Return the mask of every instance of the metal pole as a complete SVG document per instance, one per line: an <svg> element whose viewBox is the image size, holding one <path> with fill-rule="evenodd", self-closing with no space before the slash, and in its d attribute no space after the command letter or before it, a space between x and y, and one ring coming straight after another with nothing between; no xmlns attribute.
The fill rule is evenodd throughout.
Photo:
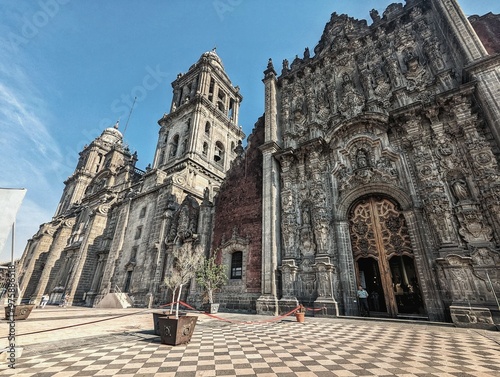
<svg viewBox="0 0 500 377"><path fill-rule="evenodd" d="M14 265L14 257L15 239L15 222L13 222L12 227L12 234L11 238L12 242L11 255L11 264Z"/></svg>

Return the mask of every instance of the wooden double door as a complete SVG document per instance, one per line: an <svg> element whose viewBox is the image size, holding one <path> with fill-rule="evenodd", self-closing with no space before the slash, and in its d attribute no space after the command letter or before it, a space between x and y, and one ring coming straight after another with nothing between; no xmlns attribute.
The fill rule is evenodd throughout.
<svg viewBox="0 0 500 377"><path fill-rule="evenodd" d="M411 242L405 219L397 203L386 197L370 196L361 199L354 204L350 212L350 234L357 279L357 285L361 284L368 291L370 311L395 317L406 314L417 315L425 315L425 314Z"/></svg>

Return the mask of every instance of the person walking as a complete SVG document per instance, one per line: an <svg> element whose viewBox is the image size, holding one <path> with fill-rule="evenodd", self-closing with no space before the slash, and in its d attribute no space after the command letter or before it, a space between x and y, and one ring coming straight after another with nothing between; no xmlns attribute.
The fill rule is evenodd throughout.
<svg viewBox="0 0 500 377"><path fill-rule="evenodd" d="M45 308L45 307L49 300L49 295L45 294L44 294L41 299L40 306L40 308Z"/></svg>
<svg viewBox="0 0 500 377"><path fill-rule="evenodd" d="M369 308L368 299L369 294L368 293L360 284L358 287L357 296L359 299L361 306L366 313L366 316L370 316L370 312Z"/></svg>

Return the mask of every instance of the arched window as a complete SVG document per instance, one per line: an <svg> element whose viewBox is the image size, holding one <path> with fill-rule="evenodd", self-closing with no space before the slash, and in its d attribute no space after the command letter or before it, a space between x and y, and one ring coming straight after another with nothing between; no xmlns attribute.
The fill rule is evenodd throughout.
<svg viewBox="0 0 500 377"><path fill-rule="evenodd" d="M99 172L102 162L103 158L103 156L100 152L98 155L98 159L95 172Z"/></svg>
<svg viewBox="0 0 500 377"><path fill-rule="evenodd" d="M207 136L210 135L210 130L211 126L209 122L207 121L205 125L205 133Z"/></svg>
<svg viewBox="0 0 500 377"><path fill-rule="evenodd" d="M224 147L222 143L218 141L217 141L215 146L214 161L222 165L224 164Z"/></svg>
<svg viewBox="0 0 500 377"><path fill-rule="evenodd" d="M164 151L161 151L159 158L159 162L158 165L162 165L163 164L165 155Z"/></svg>
<svg viewBox="0 0 500 377"><path fill-rule="evenodd" d="M242 279L242 270L243 254L240 250L231 254L231 273L230 278L233 279Z"/></svg>
<svg viewBox="0 0 500 377"><path fill-rule="evenodd" d="M208 152L208 144L209 143L205 142L203 144L203 148L202 152L204 156L205 155L206 156Z"/></svg>
<svg viewBox="0 0 500 377"><path fill-rule="evenodd" d="M179 142L179 135L175 135L172 140L172 143L170 151L170 156L173 157L177 155L177 151Z"/></svg>
<svg viewBox="0 0 500 377"><path fill-rule="evenodd" d="M209 91L208 97L211 102L213 99L214 89L215 85L215 81L212 77L210 80Z"/></svg>

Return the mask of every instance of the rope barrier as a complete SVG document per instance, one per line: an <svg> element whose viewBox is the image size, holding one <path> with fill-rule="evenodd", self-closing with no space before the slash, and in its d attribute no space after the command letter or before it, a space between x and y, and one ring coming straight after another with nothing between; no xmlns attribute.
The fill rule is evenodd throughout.
<svg viewBox="0 0 500 377"><path fill-rule="evenodd" d="M268 323L280 321L282 319L294 313L301 308L298 305L297 307L290 311L286 313L279 316L274 317L271 319L259 321L240 321L223 318L212 314L198 311L199 312L209 317L220 320L226 322L237 324L249 324ZM192 310L197 310L191 306L183 301L179 301L179 304Z"/></svg>
<svg viewBox="0 0 500 377"><path fill-rule="evenodd" d="M211 318L234 324L249 324L270 323L279 321L288 316L292 315L300 309L300 305L286 313L279 316L274 317L271 319L259 321L241 321L228 319L224 318L208 313L197 310L193 307L183 301L179 301L179 304L189 309L197 312L207 316ZM108 318L86 322L69 325L51 329L41 330L27 333L17 334L16 333L16 337L38 334L47 332L54 331L93 324L111 320L133 315L141 314L153 310L149 308L133 313L129 313L115 316ZM171 302L171 303L159 305L159 308L168 307L177 304L177 302ZM314 309L306 308L307 310L311 310L316 311L322 309ZM1 339L5 339L10 336L4 336L0 338Z"/></svg>
<svg viewBox="0 0 500 377"><path fill-rule="evenodd" d="M20 334L16 334L16 337L37 334L47 332L76 327L107 321L124 317L132 315L140 314L148 311L152 309L146 309L138 312L125 314L112 317L98 320L91 321L83 323L80 323L64 326L52 329L41 330L27 333ZM9 337L7 336L3 336L5 337L0 337L0 339L4 339Z"/></svg>

